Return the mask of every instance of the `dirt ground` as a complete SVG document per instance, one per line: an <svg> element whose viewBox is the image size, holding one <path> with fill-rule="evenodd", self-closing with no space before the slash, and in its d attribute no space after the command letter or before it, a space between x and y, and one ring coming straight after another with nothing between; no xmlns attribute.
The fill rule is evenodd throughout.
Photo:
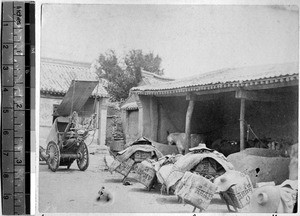
<svg viewBox="0 0 300 216"><path fill-rule="evenodd" d="M116 173L112 173L105 171L101 171L100 164L103 164L103 155L98 153L92 149L90 149L90 159L90 167L84 172L78 170L76 162L74 162L69 170L64 167L60 167L55 173L49 170L47 165L43 162L40 163L39 170L39 213L99 213L131 213L135 212L140 213L191 213L194 208L190 205L185 205L178 202L176 196L172 195L161 194L159 186L154 190L149 191L141 184L129 178L132 185L126 186L122 184L123 175ZM206 212L214 212L223 213L228 212L226 205L216 193L211 203ZM112 194L113 198L111 202L107 202L97 201L98 190L103 186Z"/></svg>

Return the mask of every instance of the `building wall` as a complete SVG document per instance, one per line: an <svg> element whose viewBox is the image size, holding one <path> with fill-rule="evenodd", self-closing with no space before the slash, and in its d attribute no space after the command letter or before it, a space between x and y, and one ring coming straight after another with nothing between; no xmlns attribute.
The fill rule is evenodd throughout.
<svg viewBox="0 0 300 216"><path fill-rule="evenodd" d="M167 143L167 130L169 133L178 132L184 132L185 130L185 117L188 104L188 103L185 98L186 97L159 97L161 98L157 98L158 104L158 112L159 117L158 130L158 140L156 141L163 143Z"/></svg>
<svg viewBox="0 0 300 216"><path fill-rule="evenodd" d="M263 137L275 139L283 139L294 143L298 142L298 96L294 95L294 99L283 102L264 103L260 103L252 101L246 101L246 119L253 129L258 136L259 137ZM252 123L251 119L255 119Z"/></svg>
<svg viewBox="0 0 300 216"><path fill-rule="evenodd" d="M185 133L185 125L186 111L188 106L188 102L185 97L181 96L182 97L164 97L158 98L159 104L159 113L160 117L158 142L167 143L167 130L171 133L178 132ZM206 134L209 139L215 139L212 137L217 137L220 132L222 124L222 113L221 109L220 102L216 101L203 101L205 102L196 101L192 117L191 124L191 133Z"/></svg>
<svg viewBox="0 0 300 216"><path fill-rule="evenodd" d="M220 138L230 140L234 140L238 141L240 138L240 120L239 122L240 116L240 100L235 98L235 94L236 93L232 92L231 93L227 93L223 95L224 96L220 98L220 105L222 109L221 118L222 123L220 135L214 138L218 139ZM246 108L246 112L250 113L252 111ZM251 119L252 122L257 121L253 115L254 118ZM245 120L247 121L247 116L245 116ZM247 100L246 103L248 102Z"/></svg>
<svg viewBox="0 0 300 216"><path fill-rule="evenodd" d="M207 100L205 101L196 101L192 117L191 124L191 133L200 134L204 135L206 143L208 145L212 143L212 141L216 140L217 138L222 137L222 133L223 125L228 123L224 122L223 116L225 113L224 108L221 103L220 100ZM222 98L224 97L224 94L220 94L219 97ZM228 115L232 116L232 112Z"/></svg>
<svg viewBox="0 0 300 216"><path fill-rule="evenodd" d="M41 97L40 100L40 108L39 112L40 116L40 126L45 127L50 127L52 126L52 122L53 116L52 117L53 111L53 105L56 104L60 104L62 100L62 98L45 98Z"/></svg>
<svg viewBox="0 0 300 216"><path fill-rule="evenodd" d="M127 111L128 119L128 123L127 127L128 127L126 135L126 142L134 141L135 140L139 137L138 130L138 123L137 125L139 115L138 110L129 110Z"/></svg>
<svg viewBox="0 0 300 216"><path fill-rule="evenodd" d="M46 148L47 145L46 140L49 134L52 124L53 118L52 113L53 115L53 104L60 104L62 100L62 98L47 98L41 97L40 100L39 119L39 125L40 123L39 132L39 145L45 148Z"/></svg>

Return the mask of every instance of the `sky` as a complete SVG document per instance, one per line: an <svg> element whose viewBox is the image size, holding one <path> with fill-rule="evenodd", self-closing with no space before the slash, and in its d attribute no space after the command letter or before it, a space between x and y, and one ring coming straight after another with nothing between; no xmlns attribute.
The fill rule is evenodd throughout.
<svg viewBox="0 0 300 216"><path fill-rule="evenodd" d="M298 33L298 8L287 8L264 6L213 5L148 5L94 4L42 4L41 57L91 63L97 59L100 53L104 53L111 49L116 51L119 56L124 56L130 49L142 49L144 53L151 52L159 55L162 59L162 67L167 77L178 78L190 76L218 69L298 61L299 42Z"/></svg>

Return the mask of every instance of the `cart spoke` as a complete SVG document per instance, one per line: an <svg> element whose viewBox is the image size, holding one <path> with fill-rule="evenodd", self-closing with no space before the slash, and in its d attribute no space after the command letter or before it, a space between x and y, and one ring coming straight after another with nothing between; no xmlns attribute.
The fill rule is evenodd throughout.
<svg viewBox="0 0 300 216"><path fill-rule="evenodd" d="M58 145L54 142L50 142L47 147L48 152L49 156L48 163L49 166L52 171L56 171L59 166L60 162L60 151Z"/></svg>
<svg viewBox="0 0 300 216"><path fill-rule="evenodd" d="M89 164L88 155L88 151L87 147L85 143L82 143L79 148L78 151L78 153L82 156L78 159L77 160L77 164L80 170L84 171L85 170L86 170Z"/></svg>

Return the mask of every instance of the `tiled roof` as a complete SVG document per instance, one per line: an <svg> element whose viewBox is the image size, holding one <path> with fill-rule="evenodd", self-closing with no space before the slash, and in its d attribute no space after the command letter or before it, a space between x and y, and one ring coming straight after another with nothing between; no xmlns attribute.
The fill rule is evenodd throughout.
<svg viewBox="0 0 300 216"><path fill-rule="evenodd" d="M155 85L167 82L174 81L174 79L155 74L144 70L142 70L142 80L139 84L139 86L148 85ZM135 110L139 109L138 106L137 102L138 98L136 98L134 94L130 94L129 96L123 104L121 108L121 109L128 110Z"/></svg>
<svg viewBox="0 0 300 216"><path fill-rule="evenodd" d="M138 109L138 105L137 102L129 102L131 103L127 103L122 106L121 109L128 110L137 110Z"/></svg>
<svg viewBox="0 0 300 216"><path fill-rule="evenodd" d="M143 70L142 71L142 80L139 85L139 86L144 85L152 85L161 83L165 82L174 81L174 79L165 77L163 76L157 75L153 73Z"/></svg>
<svg viewBox="0 0 300 216"><path fill-rule="evenodd" d="M211 89L234 87L242 87L252 85L266 85L279 82L288 82L298 80L299 76L299 67L298 62L289 63L268 65L257 66L237 68L231 68L214 71L206 73L169 82L165 82L160 84L140 86L132 88L131 91L134 93L146 95L167 94L181 93L185 92L198 91L210 90Z"/></svg>
<svg viewBox="0 0 300 216"><path fill-rule="evenodd" d="M72 80L94 81L98 81L96 74L90 70L90 65L85 63L76 63L65 61L56 60L50 59L41 59L40 87L41 93L45 93L58 94L64 95L67 91L70 85ZM97 85L92 94L94 96L104 97L108 97L107 91L105 89L102 85Z"/></svg>

